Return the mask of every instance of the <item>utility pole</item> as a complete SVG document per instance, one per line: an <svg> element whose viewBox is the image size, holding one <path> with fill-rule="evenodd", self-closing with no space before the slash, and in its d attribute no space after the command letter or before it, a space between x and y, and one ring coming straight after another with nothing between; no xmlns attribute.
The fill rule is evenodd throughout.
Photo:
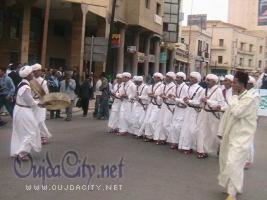
<svg viewBox="0 0 267 200"><path fill-rule="evenodd" d="M112 7L111 17L110 24L110 29L108 41L107 55L106 60L106 71L109 75L110 72L113 77L114 75L114 67L112 66L111 53L112 37L114 24L115 12L116 4L116 0L113 0Z"/></svg>

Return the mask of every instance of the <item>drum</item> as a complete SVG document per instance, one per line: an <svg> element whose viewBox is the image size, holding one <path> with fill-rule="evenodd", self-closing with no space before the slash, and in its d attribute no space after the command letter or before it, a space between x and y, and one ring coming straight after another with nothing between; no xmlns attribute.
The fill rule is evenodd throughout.
<svg viewBox="0 0 267 200"><path fill-rule="evenodd" d="M40 98L42 98L45 94L45 92L40 84L34 79L33 78L30 82L30 86L33 92Z"/></svg>
<svg viewBox="0 0 267 200"><path fill-rule="evenodd" d="M64 109L70 106L71 101L70 97L66 94L64 93L60 93L54 92L56 93L50 93L44 96L43 97L41 101L45 108L47 108L49 110L57 110Z"/></svg>

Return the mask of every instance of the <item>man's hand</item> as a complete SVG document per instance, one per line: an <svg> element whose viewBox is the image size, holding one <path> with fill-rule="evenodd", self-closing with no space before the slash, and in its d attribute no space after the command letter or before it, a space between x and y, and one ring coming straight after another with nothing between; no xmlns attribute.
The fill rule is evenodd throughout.
<svg viewBox="0 0 267 200"><path fill-rule="evenodd" d="M207 103L208 98L206 97L202 98L201 99L202 104L203 103Z"/></svg>
<svg viewBox="0 0 267 200"><path fill-rule="evenodd" d="M190 98L186 97L182 100L184 100L184 103L189 104L189 99Z"/></svg>

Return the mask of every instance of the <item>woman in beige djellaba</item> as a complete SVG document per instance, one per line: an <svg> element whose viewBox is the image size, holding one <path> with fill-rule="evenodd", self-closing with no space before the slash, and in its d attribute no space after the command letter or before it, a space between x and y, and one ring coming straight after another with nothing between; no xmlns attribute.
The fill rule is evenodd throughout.
<svg viewBox="0 0 267 200"><path fill-rule="evenodd" d="M222 139L221 143L219 160L220 168L220 172L218 178L219 184L225 188L228 194L227 200L236 200L237 193L242 193L244 178L244 169L251 146L252 145L257 125L257 111L258 107L253 96L246 89L248 83L249 77L247 73L241 72L236 72L233 83L233 89L236 96L231 101L228 108L223 116L220 123L218 136Z"/></svg>

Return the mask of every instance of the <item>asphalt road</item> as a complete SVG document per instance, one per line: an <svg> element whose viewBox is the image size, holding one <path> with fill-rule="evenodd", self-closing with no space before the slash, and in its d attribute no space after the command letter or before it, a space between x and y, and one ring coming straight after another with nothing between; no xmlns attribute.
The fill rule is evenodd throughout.
<svg viewBox="0 0 267 200"><path fill-rule="evenodd" d="M71 123L60 119L54 120L47 120L48 127L53 135L53 141L44 147L41 153L33 153L33 163L20 165L9 157L11 130L10 124L0 130L0 200L9 200L13 199L24 200L34 199L41 200L51 199L62 200L77 199L110 200L222 200L226 198L222 188L217 185L218 161L217 157L211 157L205 160L198 160L195 155L187 156L181 154L177 151L171 150L166 146L158 146L152 143L146 143L130 136L124 137L115 136L107 133L107 121L98 121L90 117L84 119L78 112ZM255 163L253 167L245 173L245 180L244 193L237 198L241 200L267 200L267 118L260 118L255 144L256 148ZM85 188L85 186L90 178L90 187ZM47 186L42 188L37 189L40 184ZM18 176L25 176L24 178Z"/></svg>

